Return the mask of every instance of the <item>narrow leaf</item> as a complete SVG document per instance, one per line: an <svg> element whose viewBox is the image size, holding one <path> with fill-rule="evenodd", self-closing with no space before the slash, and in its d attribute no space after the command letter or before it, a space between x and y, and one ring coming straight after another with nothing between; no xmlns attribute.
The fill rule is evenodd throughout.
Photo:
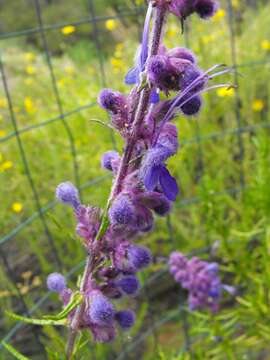
<svg viewBox="0 0 270 360"><path fill-rule="evenodd" d="M20 353L13 347L11 345L4 342L2 342L2 344L6 350L10 352L16 359L21 360L31 360L27 357L26 357Z"/></svg>
<svg viewBox="0 0 270 360"><path fill-rule="evenodd" d="M53 320L60 320L65 319L70 312L79 305L80 305L83 299L83 297L79 292L75 292L77 293L74 293L70 301L67 305L61 312L56 315L49 315L43 316L44 319Z"/></svg>
<svg viewBox="0 0 270 360"><path fill-rule="evenodd" d="M29 318L22 316L16 314L8 311L6 311L6 314L11 318L15 320L20 321L31 324L36 325L44 326L46 325L50 325L63 326L67 325L67 321L65 320L61 320L55 321L57 320L43 319L35 319Z"/></svg>

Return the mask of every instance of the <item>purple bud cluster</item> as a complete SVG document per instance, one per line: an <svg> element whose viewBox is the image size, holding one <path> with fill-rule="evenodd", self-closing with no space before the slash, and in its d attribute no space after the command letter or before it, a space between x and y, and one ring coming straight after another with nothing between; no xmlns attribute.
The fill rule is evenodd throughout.
<svg viewBox="0 0 270 360"><path fill-rule="evenodd" d="M212 17L218 9L218 3L213 0L152 0L153 5L164 9L165 8L172 13L183 20L194 13L198 14L200 18L205 19Z"/></svg>
<svg viewBox="0 0 270 360"><path fill-rule="evenodd" d="M214 312L218 311L220 299L221 301L222 290L226 290L232 294L235 292L234 288L222 284L219 275L219 267L217 263L211 263L201 260L195 256L189 260L181 252L174 252L170 255L169 264L169 269L174 278L184 289L188 290L188 300L190 311L208 308Z"/></svg>
<svg viewBox="0 0 270 360"><path fill-rule="evenodd" d="M216 2L208 0L150 0L143 33L142 43L137 53L134 68L129 71L125 79L127 84L136 84L127 96L111 89L103 89L99 95L98 103L110 115L110 125L122 136L125 145L122 157L114 150L105 152L101 159L101 167L112 172L113 178L112 191L105 210L81 204L79 198L79 192L74 185L68 182L60 184L56 190L56 197L59 201L72 207L77 221L76 232L82 239L87 252L90 256L80 290L83 297L83 305L70 313L68 317L72 330L89 329L96 342L109 342L115 338L117 326L124 330L129 330L135 323L135 314L130 310L117 309L117 299L136 296L141 286L137 274L151 264L152 258L150 250L135 243L136 238L153 229L155 216L166 216L170 212L179 192L178 184L168 168L167 160L176 154L179 148L178 131L172 121L178 113L190 116L198 113L202 105L201 93L208 90L208 81L214 77L226 72L226 70L210 75L218 66L214 67L205 72L198 68L195 56L190 50L179 47L169 50L162 44L162 22L157 32L153 31L157 39L150 40L149 32L154 4L157 17L163 11L163 22L167 11L172 12L183 19L196 11L203 19L211 16L216 8ZM172 253L170 260L170 269L176 280L189 291L189 302L191 309L210 307L213 311L217 308L221 287L216 266L194 258L189 261L179 253ZM72 297L73 291L68 288L62 275L55 273L48 276L48 289L58 292L65 307ZM161 90L167 98L161 101L159 96ZM170 92L177 92L173 97L169 98ZM153 21L153 28L160 23Z"/></svg>

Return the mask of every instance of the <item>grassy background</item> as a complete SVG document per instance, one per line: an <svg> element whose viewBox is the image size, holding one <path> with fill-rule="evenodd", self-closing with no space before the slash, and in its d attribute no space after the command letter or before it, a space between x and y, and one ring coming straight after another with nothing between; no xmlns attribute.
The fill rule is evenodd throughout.
<svg viewBox="0 0 270 360"><path fill-rule="evenodd" d="M178 117L177 123L183 148L170 162L169 166L182 188L170 220L174 231L169 235L166 219L157 220L155 232L139 240L149 246L157 256L167 255L173 249L189 252L213 245L210 257L218 259L224 272L224 281L239 287L239 296L235 301L225 297L221 312L216 316L206 313L186 313L184 297L166 274L152 282L133 305L138 311L138 322L131 334L125 334L112 346L85 347L80 358L89 358L90 354L98 359L135 358L158 359L267 359L270 333L269 318L269 230L270 190L268 110L269 100L270 14L269 4L261 5L255 10L235 2L237 59L240 88L233 92L217 91L204 96L205 107L197 118ZM129 92L122 80L131 63L137 44L137 18L129 19L127 24L121 20L97 23L103 53L97 52L92 25L82 25L71 28L58 28L47 33L49 48L53 52L52 62L63 111L68 113L79 107L85 107L79 112L69 114L66 121L73 135L81 185L98 180L82 190L83 201L103 207L110 190L111 179L100 167L100 157L103 152L113 147L111 131L90 119L108 120L107 115L96 106L96 99L103 83L124 92ZM60 116L45 55L39 35L35 34L30 38L1 39L0 46L15 116L20 129L41 124L45 121ZM1 336L14 324L4 316L3 311L10 308L18 312L23 310L18 300L18 288L30 309L45 291L45 280L48 273L57 269L42 223L38 218L1 246L1 254L5 255L11 271L7 273L7 265L4 261L0 273ZM59 182L66 180L74 181L73 161L69 137L63 120L58 119L45 126L22 132L21 138L30 170L42 207L54 200L54 189ZM15 137L9 135L14 131L4 91L0 88L0 124L1 234L6 235L37 211ZM216 63L232 64L230 33L228 25L228 13L224 1L221 12L210 22L202 22L194 18L189 24L189 30L183 38L174 19L169 21L166 43L170 46L188 44L198 56L199 65L205 69ZM84 253L74 232L74 221L70 209L57 205L44 215L66 273L84 259ZM85 15L84 1L75 12L58 1L62 11L43 6L45 24L77 20ZM33 330L28 328L16 337L15 346L33 359L45 358L37 350L33 352ZM15 31L37 26L33 8L27 10L28 20L14 28L14 21L8 22L15 10L10 6L5 6L5 31ZM52 351L64 345L64 340L54 339L55 330L44 328L41 337L45 344L50 344L50 358L54 359ZM242 165L239 161L239 138L234 131L238 127L236 112L240 114L241 127L250 129L240 134L245 149ZM108 6L105 13L103 2L97 2L97 16L115 15L115 8ZM188 318L191 349L186 348L182 320ZM157 276L164 265L156 264L140 279L144 283L149 276ZM43 307L42 311L57 311L60 303L53 301ZM146 332L153 321L160 325L158 333ZM99 59L101 55L105 66L105 79L101 77ZM245 189L239 192L241 171L245 177ZM122 343L131 350L129 355L121 354ZM116 147L121 150L122 140L115 134ZM175 311L179 302L183 305L182 311ZM225 76L225 82L234 81L233 77ZM4 351L0 358L9 359Z"/></svg>

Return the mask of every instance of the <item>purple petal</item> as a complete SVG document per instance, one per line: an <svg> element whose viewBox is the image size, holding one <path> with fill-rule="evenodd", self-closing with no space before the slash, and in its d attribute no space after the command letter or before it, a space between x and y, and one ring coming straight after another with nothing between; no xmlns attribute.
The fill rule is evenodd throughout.
<svg viewBox="0 0 270 360"><path fill-rule="evenodd" d="M153 89L151 93L151 97L150 100L152 104L156 104L160 101L160 97L156 89Z"/></svg>
<svg viewBox="0 0 270 360"><path fill-rule="evenodd" d="M147 190L152 191L153 191L158 184L161 171L162 167L160 166L150 166L144 177L144 184Z"/></svg>
<svg viewBox="0 0 270 360"><path fill-rule="evenodd" d="M139 71L137 67L132 67L134 68L131 68L128 72L125 77L125 84L129 85L136 84L138 82L139 76Z"/></svg>
<svg viewBox="0 0 270 360"><path fill-rule="evenodd" d="M177 196L179 192L179 189L176 181L174 177L171 176L169 172L165 166L162 166L160 170L160 176L159 178L160 184L165 196L170 200L173 201L175 201Z"/></svg>
<svg viewBox="0 0 270 360"><path fill-rule="evenodd" d="M152 12L152 4L150 3L148 7L148 8L145 20L143 32L142 41L141 51L140 58L140 62L139 67L140 72L144 71L144 67L148 57L148 46L149 36L150 24Z"/></svg>

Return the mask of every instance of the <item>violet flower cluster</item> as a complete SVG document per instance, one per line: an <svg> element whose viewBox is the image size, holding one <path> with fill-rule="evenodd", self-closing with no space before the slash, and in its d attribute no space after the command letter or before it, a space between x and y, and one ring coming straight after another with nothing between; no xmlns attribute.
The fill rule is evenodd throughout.
<svg viewBox="0 0 270 360"><path fill-rule="evenodd" d="M140 287L137 274L151 263L151 251L134 243L137 238L153 229L155 216L165 216L170 212L179 192L176 180L168 169L167 160L176 154L179 148L177 128L172 122L178 113L189 116L197 114L202 106L202 93L225 84L208 86L211 79L228 71L227 69L213 73L219 66L214 66L205 72L199 68L195 56L190 50L180 47L169 50L162 43L167 12L171 12L183 20L196 11L203 19L213 15L217 6L216 1L204 0L187 1L183 0L151 0L148 7L142 39L142 43L137 52L134 67L126 74L125 83L135 85L127 95L111 89L103 89L99 95L98 103L110 115L110 124L123 138L125 145L122 155L113 150L108 151L102 156L101 164L104 169L111 172L113 177L112 191L105 210L81 204L78 191L70 182L62 183L57 187L56 196L59 201L72 207L77 221L77 233L81 238L89 256L80 286L83 303L68 314L69 326L71 331L67 351L68 359L71 355L76 334L80 329L89 329L97 342L109 342L115 338L117 325L124 330L130 329L135 321L135 313L129 309L122 309L119 301L122 297L135 296ZM48 289L58 292L65 306L72 297L73 291L68 288L62 274L53 273L48 278ZM193 291L192 296L193 307L205 300L197 299ZM192 287L196 279L198 270L193 270ZM162 91L164 100L159 99Z"/></svg>
<svg viewBox="0 0 270 360"><path fill-rule="evenodd" d="M174 252L170 255L169 264L170 272L173 276L176 282L178 282L184 289L188 290L188 303L191 311L209 308L213 312L218 311L223 289L233 295L235 294L235 288L221 283L219 272L219 265L214 262L210 263L202 260L196 257L192 257L189 261L181 252Z"/></svg>

